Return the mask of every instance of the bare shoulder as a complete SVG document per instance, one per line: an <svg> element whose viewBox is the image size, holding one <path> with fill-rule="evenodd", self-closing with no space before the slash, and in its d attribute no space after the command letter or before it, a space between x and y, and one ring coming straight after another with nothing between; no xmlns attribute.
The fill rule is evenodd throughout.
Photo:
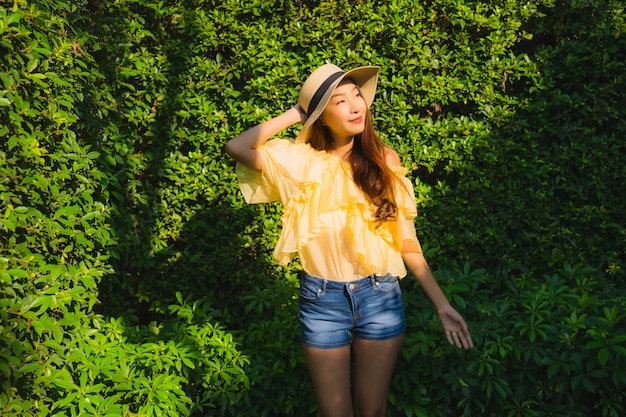
<svg viewBox="0 0 626 417"><path fill-rule="evenodd" d="M401 161L396 151L391 148L387 147L385 147L385 160L388 166L393 167L397 167L401 166Z"/></svg>

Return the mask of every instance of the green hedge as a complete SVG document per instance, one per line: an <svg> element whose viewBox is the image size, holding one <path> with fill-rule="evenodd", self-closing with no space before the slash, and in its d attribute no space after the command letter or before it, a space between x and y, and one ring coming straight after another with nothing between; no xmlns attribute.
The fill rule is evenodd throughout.
<svg viewBox="0 0 626 417"><path fill-rule="evenodd" d="M617 0L381 1L240 1L166 0L74 1L21 1L0 5L0 304L0 411L7 416L163 416L309 416L317 410L298 341L296 264L279 268L270 255L281 228L279 205L247 206L238 192L233 163L222 151L223 144L239 132L286 109L295 102L299 86L310 71L328 60L346 68L367 64L381 65L381 79L373 111L377 129L409 168L419 202L418 233L441 286L469 321L478 347L466 353L448 347L433 309L413 280L403 280L409 330L392 386L390 416L622 416L626 411L626 346L625 301L626 195L621 192L626 175L625 131L626 41L623 4Z"/></svg>

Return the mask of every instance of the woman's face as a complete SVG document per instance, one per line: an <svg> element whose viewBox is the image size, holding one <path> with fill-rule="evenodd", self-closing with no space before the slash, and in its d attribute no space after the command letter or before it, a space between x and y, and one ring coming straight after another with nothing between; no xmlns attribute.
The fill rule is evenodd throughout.
<svg viewBox="0 0 626 417"><path fill-rule="evenodd" d="M330 131L335 141L350 138L363 132L365 127L365 121L367 110L367 105L358 88L351 79L345 79L339 85L334 92L320 117L321 121Z"/></svg>

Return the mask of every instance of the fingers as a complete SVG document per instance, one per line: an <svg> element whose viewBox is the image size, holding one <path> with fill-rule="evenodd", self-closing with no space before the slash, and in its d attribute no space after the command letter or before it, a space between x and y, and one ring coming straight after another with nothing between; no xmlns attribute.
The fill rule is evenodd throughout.
<svg viewBox="0 0 626 417"><path fill-rule="evenodd" d="M459 348L467 349L472 348L474 344L466 323L462 317L453 309L446 311L440 312L440 318L444 326L445 332L449 343Z"/></svg>
<svg viewBox="0 0 626 417"><path fill-rule="evenodd" d="M474 346L471 336L465 328L463 331L446 331L446 336L450 344L460 348L468 349Z"/></svg>
<svg viewBox="0 0 626 417"><path fill-rule="evenodd" d="M452 335L452 333L451 331L447 331L445 332L449 343L452 345L456 345L456 342L455 341ZM459 348L460 346L457 345Z"/></svg>
<svg viewBox="0 0 626 417"><path fill-rule="evenodd" d="M474 345L473 341L469 332L467 332L462 334L462 338L463 346L465 349L469 349L473 347Z"/></svg>
<svg viewBox="0 0 626 417"><path fill-rule="evenodd" d="M465 322L466 321L462 321L462 330L460 333L461 338L462 336L463 348L468 349L474 346L473 339L472 341L471 335Z"/></svg>
<svg viewBox="0 0 626 417"><path fill-rule="evenodd" d="M469 334L465 334L461 332L456 332L446 331L446 337L448 338L448 342L452 345L457 347L460 349L468 349L474 346L474 341L473 343L472 338Z"/></svg>

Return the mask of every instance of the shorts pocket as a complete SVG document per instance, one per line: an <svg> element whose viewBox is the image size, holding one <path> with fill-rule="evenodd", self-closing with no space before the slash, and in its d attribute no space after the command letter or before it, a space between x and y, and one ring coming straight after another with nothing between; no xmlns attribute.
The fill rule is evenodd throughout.
<svg viewBox="0 0 626 417"><path fill-rule="evenodd" d="M399 280L397 279L393 281L380 281L376 280L375 282L374 289L379 292L383 293L387 293L391 292L397 288L399 287Z"/></svg>
<svg viewBox="0 0 626 417"><path fill-rule="evenodd" d="M300 287L299 294L301 298L308 300L314 300L319 298L324 295L324 290L321 284L317 282L312 282L305 279L300 281Z"/></svg>

